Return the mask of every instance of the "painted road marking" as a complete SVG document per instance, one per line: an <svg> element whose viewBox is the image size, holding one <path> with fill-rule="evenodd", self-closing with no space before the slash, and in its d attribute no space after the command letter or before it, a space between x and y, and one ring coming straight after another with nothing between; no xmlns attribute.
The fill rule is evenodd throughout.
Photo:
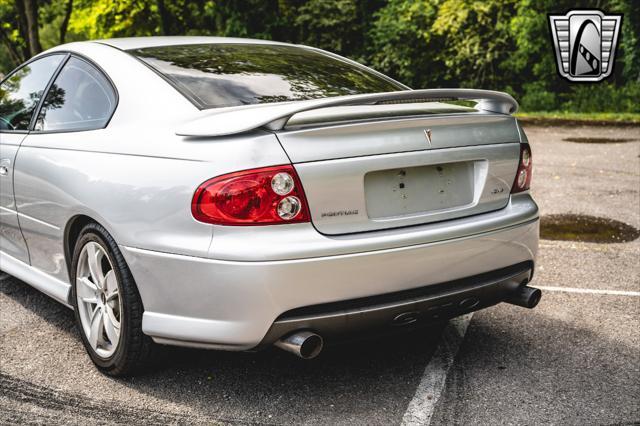
<svg viewBox="0 0 640 426"><path fill-rule="evenodd" d="M542 286L533 286L545 291L574 293L585 294L615 295L624 296L640 297L640 292L632 291L611 290L593 289L578 288L566 287Z"/></svg>
<svg viewBox="0 0 640 426"><path fill-rule="evenodd" d="M429 425L437 402L441 396L445 385L447 375L456 357L467 330L473 314L468 314L451 320L445 328L442 335L441 340L432 358L426 367L415 394L409 404L402 421L402 425L409 426L422 426Z"/></svg>
<svg viewBox="0 0 640 426"><path fill-rule="evenodd" d="M473 314L469 314L450 321L443 332L440 342L432 358L426 367L415 394L409 404L402 421L403 426L426 426L430 424L436 405L443 392L447 376L462 343ZM547 286L534 286L545 291L573 293L640 297L640 292L630 291L593 289Z"/></svg>

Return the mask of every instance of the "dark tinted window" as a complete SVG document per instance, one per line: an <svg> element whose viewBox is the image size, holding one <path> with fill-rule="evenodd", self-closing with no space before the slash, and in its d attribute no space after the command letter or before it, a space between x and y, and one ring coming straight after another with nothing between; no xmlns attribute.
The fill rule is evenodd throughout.
<svg viewBox="0 0 640 426"><path fill-rule="evenodd" d="M43 131L60 130L86 130L103 128L108 122L115 107L116 101L115 94L111 85L101 72L85 61L72 57L64 66L48 92L37 120L35 130Z"/></svg>
<svg viewBox="0 0 640 426"><path fill-rule="evenodd" d="M172 82L186 96L201 108L207 108L310 99L343 95L383 92L402 90L401 86L364 68L313 50L291 46L248 44L202 44L198 45L166 46L137 49L130 52L154 68Z"/></svg>
<svg viewBox="0 0 640 426"><path fill-rule="evenodd" d="M22 67L8 77L0 86L0 130L27 130L34 111L50 79L65 55L50 55L34 61Z"/></svg>

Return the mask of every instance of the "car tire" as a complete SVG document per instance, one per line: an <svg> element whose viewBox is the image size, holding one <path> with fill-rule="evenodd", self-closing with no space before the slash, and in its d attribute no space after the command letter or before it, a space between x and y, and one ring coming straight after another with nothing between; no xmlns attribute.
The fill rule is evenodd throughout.
<svg viewBox="0 0 640 426"><path fill-rule="evenodd" d="M147 369L155 346L151 338L142 333L143 304L132 275L116 243L109 233L98 223L90 223L83 228L74 248L71 267L72 299L76 321L84 346L93 362L100 371L111 376L125 376L134 375ZM101 278L94 279L93 271L88 263L88 258L98 259L93 268L101 270L94 275ZM102 285L95 285L93 281L102 282ZM92 289L94 296L87 296ZM114 277L117 288L117 296L114 285ZM94 284L95 289L88 286ZM84 297L78 299L78 294ZM118 340L114 345L113 340Z"/></svg>

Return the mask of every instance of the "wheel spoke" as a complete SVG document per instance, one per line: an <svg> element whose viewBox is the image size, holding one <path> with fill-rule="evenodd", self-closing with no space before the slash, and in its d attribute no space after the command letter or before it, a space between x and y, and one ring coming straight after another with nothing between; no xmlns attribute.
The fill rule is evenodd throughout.
<svg viewBox="0 0 640 426"><path fill-rule="evenodd" d="M115 327L119 329L120 327L120 322L119 318L117 318L111 305L112 304L107 303L105 306L106 313Z"/></svg>
<svg viewBox="0 0 640 426"><path fill-rule="evenodd" d="M108 296L107 297L106 302L110 302L114 301L117 303L118 303L119 295L119 293L117 289L115 291Z"/></svg>
<svg viewBox="0 0 640 426"><path fill-rule="evenodd" d="M100 260L103 254L100 250L96 250L96 244L87 244L87 260L91 277L93 281L99 288L103 288L105 278L102 269Z"/></svg>
<svg viewBox="0 0 640 426"><path fill-rule="evenodd" d="M116 276L114 271L110 270L105 276L105 280L106 292L107 300L111 300L118 295L118 289Z"/></svg>
<svg viewBox="0 0 640 426"><path fill-rule="evenodd" d="M92 303L97 303L97 299L96 295L98 288L86 277L76 278L76 290L79 297L84 301ZM93 302L89 301L93 300Z"/></svg>
<svg viewBox="0 0 640 426"><path fill-rule="evenodd" d="M102 340L102 333L104 326L104 318L103 312L101 307L96 307L92 314L89 337L89 343L93 349L97 349L99 344Z"/></svg>
<svg viewBox="0 0 640 426"><path fill-rule="evenodd" d="M104 315L104 328L107 336L112 345L117 345L119 338L119 333L120 331L118 326L117 328L112 319L112 314ZM109 308L106 309L109 310Z"/></svg>

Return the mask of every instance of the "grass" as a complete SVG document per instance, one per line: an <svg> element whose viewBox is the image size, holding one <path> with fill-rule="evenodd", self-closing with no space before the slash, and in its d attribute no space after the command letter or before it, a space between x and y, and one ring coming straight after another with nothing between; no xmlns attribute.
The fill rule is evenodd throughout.
<svg viewBox="0 0 640 426"><path fill-rule="evenodd" d="M557 111L559 112L520 112L515 115L524 123L541 124L587 124L610 125L640 125L640 113L578 113Z"/></svg>

